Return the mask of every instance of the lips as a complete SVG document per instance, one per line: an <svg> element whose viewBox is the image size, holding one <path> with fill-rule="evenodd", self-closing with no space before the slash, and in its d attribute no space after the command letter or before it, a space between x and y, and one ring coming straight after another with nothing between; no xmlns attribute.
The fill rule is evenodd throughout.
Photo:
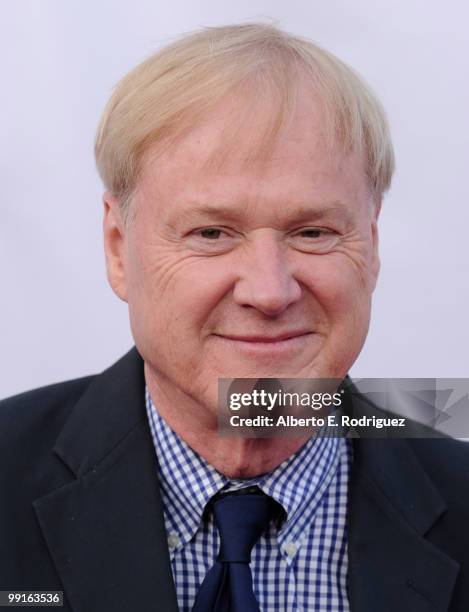
<svg viewBox="0 0 469 612"><path fill-rule="evenodd" d="M233 335L215 334L228 340L252 343L275 343L293 339L298 337L307 335L313 332L306 330L296 330L292 331L288 331L274 336L260 335Z"/></svg>

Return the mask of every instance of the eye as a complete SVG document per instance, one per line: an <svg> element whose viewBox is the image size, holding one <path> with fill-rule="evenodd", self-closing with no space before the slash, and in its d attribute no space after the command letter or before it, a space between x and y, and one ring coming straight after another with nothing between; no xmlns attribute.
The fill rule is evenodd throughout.
<svg viewBox="0 0 469 612"><path fill-rule="evenodd" d="M310 228L300 231L300 235L305 237L308 238L320 238L324 233L324 231L320 229L314 228Z"/></svg>
<svg viewBox="0 0 469 612"><path fill-rule="evenodd" d="M211 240L215 240L221 237L222 231L220 228L208 227L210 228L205 228L198 230L199 237L200 236Z"/></svg>
<svg viewBox="0 0 469 612"><path fill-rule="evenodd" d="M229 251L236 243L235 236L231 229L217 226L208 226L194 229L188 233L186 237L188 246L198 253L219 254Z"/></svg>
<svg viewBox="0 0 469 612"><path fill-rule="evenodd" d="M339 240L339 234L332 230L324 228L312 227L305 227L307 228L302 228L295 232L291 237L294 246L302 251L312 253L324 253L333 249Z"/></svg>

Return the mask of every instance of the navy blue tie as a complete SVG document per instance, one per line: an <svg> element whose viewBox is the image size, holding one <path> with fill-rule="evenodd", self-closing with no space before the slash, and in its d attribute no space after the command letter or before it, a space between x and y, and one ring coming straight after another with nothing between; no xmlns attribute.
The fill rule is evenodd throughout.
<svg viewBox="0 0 469 612"><path fill-rule="evenodd" d="M275 501L256 488L252 493L252 487L248 493L243 490L223 495L211 502L211 506L220 537L220 550L216 561L207 574L197 594L192 612L259 612L259 605L253 591L252 575L249 565L252 549L280 507Z"/></svg>

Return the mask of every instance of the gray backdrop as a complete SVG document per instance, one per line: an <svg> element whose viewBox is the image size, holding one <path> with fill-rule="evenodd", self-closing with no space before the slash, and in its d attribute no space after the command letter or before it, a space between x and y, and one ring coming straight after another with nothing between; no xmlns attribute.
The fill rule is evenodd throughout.
<svg viewBox="0 0 469 612"><path fill-rule="evenodd" d="M94 132L101 111L115 82L133 65L178 34L202 25L216 25L269 17L288 30L315 40L358 69L378 92L388 110L395 143L398 168L391 193L386 198L381 220L382 273L375 296L373 321L367 344L351 374L362 377L468 377L467 354L469 335L467 322L468 282L468 129L469 89L467 60L469 56L468 5L462 1L397 0L378 3L374 0L288 0L187 1L115 0L17 0L3 2L0 24L0 71L2 87L0 122L3 146L0 151L1 196L0 247L1 294L0 307L0 398L29 388L102 370L132 345L125 305L116 299L106 283L101 240L101 185L96 173L92 152Z"/></svg>

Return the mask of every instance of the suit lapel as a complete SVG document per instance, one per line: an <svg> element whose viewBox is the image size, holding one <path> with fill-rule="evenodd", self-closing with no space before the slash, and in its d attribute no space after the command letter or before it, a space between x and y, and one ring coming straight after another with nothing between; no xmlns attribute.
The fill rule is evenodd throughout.
<svg viewBox="0 0 469 612"><path fill-rule="evenodd" d="M446 505L418 461L408 442L404 439L354 439L354 457L350 487L349 508L349 569L348 580L349 596L352 612L396 612L443 612L448 610L459 567L455 561L424 539L425 534L446 510Z"/></svg>
<svg viewBox="0 0 469 612"><path fill-rule="evenodd" d="M142 361L135 349L114 366L93 381L85 394L76 406L69 420L57 440L54 451L70 469L74 477L70 483L34 502L34 508L50 552L65 589L65 593L74 612L127 612L132 609L147 612L162 609L168 612L178 612L166 540L162 504L157 483L156 458L145 412L144 384Z"/></svg>

